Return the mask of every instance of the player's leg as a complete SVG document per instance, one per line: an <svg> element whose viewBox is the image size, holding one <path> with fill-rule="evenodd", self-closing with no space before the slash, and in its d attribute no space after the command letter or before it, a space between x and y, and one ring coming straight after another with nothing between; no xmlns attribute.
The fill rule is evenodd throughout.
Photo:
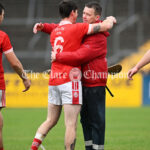
<svg viewBox="0 0 150 150"><path fill-rule="evenodd" d="M89 116L91 124L92 132L92 139L93 145L92 143L93 150L104 150L105 131L105 87L101 86L97 87L88 88L88 93L90 94L87 94L88 100L88 108Z"/></svg>
<svg viewBox="0 0 150 150"><path fill-rule="evenodd" d="M81 107L81 105L77 105L65 104L64 107L65 123L66 128L65 135L65 146L66 150L74 150L76 138L76 131L77 123L78 115L80 111Z"/></svg>
<svg viewBox="0 0 150 150"><path fill-rule="evenodd" d="M4 101L6 101L5 96L5 90L0 90L0 150L3 150L3 143L2 134L3 122L3 118L1 112L2 108L5 107L6 102Z"/></svg>
<svg viewBox="0 0 150 150"><path fill-rule="evenodd" d="M61 113L62 107L60 100L59 94L55 88L56 87L50 86L49 89L49 94L48 99L49 97L48 102L49 100L48 107L48 112L46 121L44 121L38 129L37 131L31 147L31 150L37 150L40 145L41 144L43 140L46 136L50 129L51 130L57 123L57 122L59 119Z"/></svg>
<svg viewBox="0 0 150 150"><path fill-rule="evenodd" d="M74 150L76 134L76 130L77 122L78 115L80 111L82 102L82 90L81 81L73 81L62 85L59 87L62 94L62 102L64 106L65 124L66 128L65 137L65 144L66 150Z"/></svg>
<svg viewBox="0 0 150 150"><path fill-rule="evenodd" d="M38 129L37 131L31 147L31 150L37 150L40 145L41 144L43 140L46 136L49 131L50 130L56 125L61 113L61 110L62 106L51 104L49 102L48 107L48 113L47 118L41 125Z"/></svg>
<svg viewBox="0 0 150 150"><path fill-rule="evenodd" d="M1 112L1 107L0 110L0 150L2 150L3 147L2 134L3 122L3 118Z"/></svg>
<svg viewBox="0 0 150 150"><path fill-rule="evenodd" d="M61 112L62 107L61 105L57 105L51 104L49 102L48 107L48 113L47 118L45 122L43 122L43 124L38 128L37 133L42 134L44 136L46 136L49 130L57 124L57 122L59 119Z"/></svg>
<svg viewBox="0 0 150 150"><path fill-rule="evenodd" d="M92 140L92 130L89 117L88 117L89 115L87 102L88 98L87 96L87 92L89 92L87 88L85 87L83 87L83 104L81 108L80 117L81 115L81 121L83 132L85 144L85 149L88 150L92 150L92 143L93 145Z"/></svg>

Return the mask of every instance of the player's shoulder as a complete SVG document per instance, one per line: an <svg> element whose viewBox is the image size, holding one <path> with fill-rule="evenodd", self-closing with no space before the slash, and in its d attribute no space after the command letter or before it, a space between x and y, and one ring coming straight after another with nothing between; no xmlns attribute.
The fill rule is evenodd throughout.
<svg viewBox="0 0 150 150"><path fill-rule="evenodd" d="M76 28L77 29L82 28L86 28L90 25L86 23L75 23L77 24L72 24L72 28Z"/></svg>
<svg viewBox="0 0 150 150"><path fill-rule="evenodd" d="M0 31L0 37L4 37L3 38L7 36L8 36L7 33L1 30Z"/></svg>
<svg viewBox="0 0 150 150"><path fill-rule="evenodd" d="M90 25L87 23L75 23L77 24L72 24L78 26Z"/></svg>

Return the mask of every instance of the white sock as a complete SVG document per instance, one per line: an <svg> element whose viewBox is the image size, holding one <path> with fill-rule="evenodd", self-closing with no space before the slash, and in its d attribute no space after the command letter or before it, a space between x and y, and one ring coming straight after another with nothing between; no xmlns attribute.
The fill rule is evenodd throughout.
<svg viewBox="0 0 150 150"><path fill-rule="evenodd" d="M42 140L46 137L45 136L39 133L36 133L35 138L41 140L39 141L44 141Z"/></svg>

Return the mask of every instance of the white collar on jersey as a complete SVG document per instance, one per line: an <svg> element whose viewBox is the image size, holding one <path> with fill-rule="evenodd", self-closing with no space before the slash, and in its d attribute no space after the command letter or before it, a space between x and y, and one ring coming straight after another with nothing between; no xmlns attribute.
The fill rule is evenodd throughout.
<svg viewBox="0 0 150 150"><path fill-rule="evenodd" d="M72 24L70 21L64 20L60 22L59 25Z"/></svg>

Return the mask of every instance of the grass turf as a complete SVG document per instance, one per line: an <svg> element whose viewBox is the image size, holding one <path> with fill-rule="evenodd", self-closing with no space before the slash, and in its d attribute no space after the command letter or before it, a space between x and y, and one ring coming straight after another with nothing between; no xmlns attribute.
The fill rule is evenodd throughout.
<svg viewBox="0 0 150 150"><path fill-rule="evenodd" d="M143 107L139 108L106 108L106 135L105 150L150 150L150 107ZM34 136L36 131L40 124L44 121L46 117L47 109L42 109L4 109L2 112L4 119L4 130L3 128L4 144L5 150L29 150ZM64 150L64 130L65 130L63 118L63 112L58 123L54 128L48 135L46 139L44 140L43 144L46 150ZM80 123L78 121L77 137L76 150L84 150L84 146L82 130Z"/></svg>

